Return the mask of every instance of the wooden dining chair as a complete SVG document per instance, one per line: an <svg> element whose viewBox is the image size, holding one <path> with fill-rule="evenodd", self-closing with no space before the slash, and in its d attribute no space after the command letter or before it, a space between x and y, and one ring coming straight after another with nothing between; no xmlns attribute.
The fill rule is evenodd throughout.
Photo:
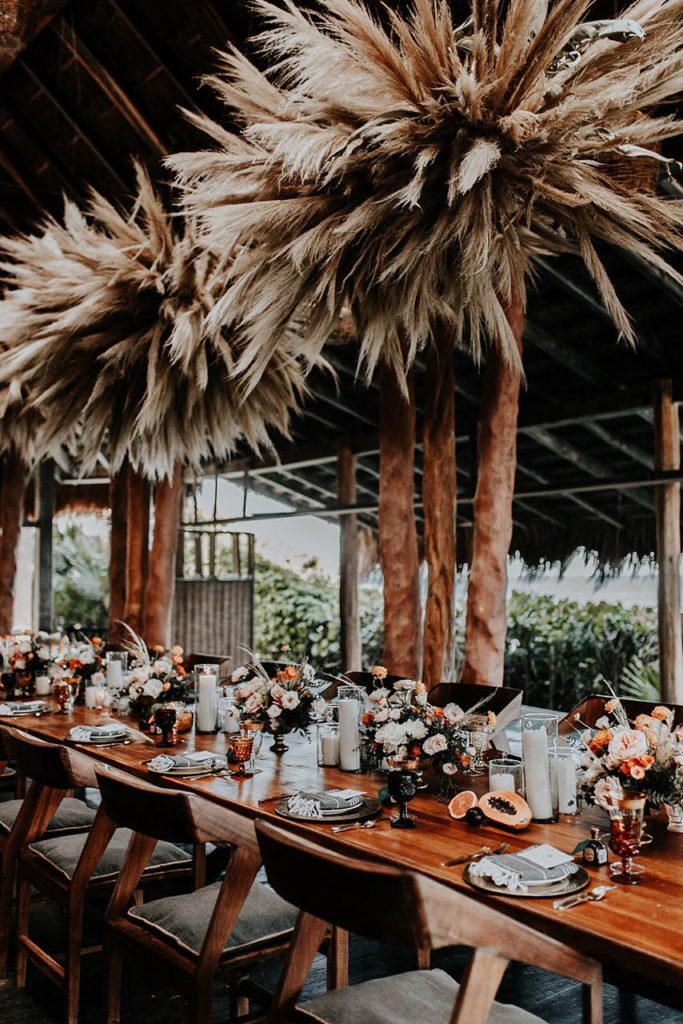
<svg viewBox="0 0 683 1024"><path fill-rule="evenodd" d="M255 826L267 877L275 892L301 910L267 1024L304 1020L333 1024L412 1024L420 1020L438 1024L539 1024L541 1019L519 1008L494 1002L498 987L510 960L520 961L567 977L583 984L585 1024L602 1024L602 966L557 940L517 922L481 900L464 895L435 880L407 870L361 861L334 853L261 820ZM324 994L298 1007L298 999L328 922L373 940L419 948L470 947L474 950L460 986L442 970L420 970L362 983Z"/></svg>
<svg viewBox="0 0 683 1024"><path fill-rule="evenodd" d="M61 792L62 799L49 816L45 817L45 785L39 781L33 781L24 800L12 799L0 802L0 977L7 971L12 919L12 904L16 867L19 851L24 843L46 836L68 835L85 831L92 825L96 812L82 801L67 797L65 792ZM6 727L0 727L0 762L11 758L13 737L26 735Z"/></svg>
<svg viewBox="0 0 683 1024"><path fill-rule="evenodd" d="M13 730L10 749L21 771L41 785L41 793L34 815L18 854L17 867L16 951L15 982L20 989L25 985L28 959L64 991L66 1024L76 1024L78 1016L84 911L86 899L111 892L133 835L125 829L118 829L101 804L87 833L43 836L46 826L70 789L98 786L94 758L59 744L50 744ZM63 956L52 955L29 936L31 886L61 909L65 924L66 948ZM143 884L170 879L180 879L189 888L192 883L192 860L189 854L170 841L157 846L142 879ZM87 951L95 951L101 947L94 946Z"/></svg>
<svg viewBox="0 0 683 1024"><path fill-rule="evenodd" d="M230 982L232 1009L236 1015L249 1009L247 999L240 994L242 981L257 964L285 956L298 911L256 879L261 863L253 822L245 816L191 794L156 787L111 768L97 768L104 809L111 820L133 831L134 837L108 907L106 921L106 946L108 961L108 1024L121 1022L121 978L123 957L150 962L152 969L190 999L194 1024L208 1024L211 1018L212 980L218 969L225 970ZM134 906L134 895L141 873L160 842L177 836L187 843L227 844L234 848L223 880L184 896L171 896Z"/></svg>

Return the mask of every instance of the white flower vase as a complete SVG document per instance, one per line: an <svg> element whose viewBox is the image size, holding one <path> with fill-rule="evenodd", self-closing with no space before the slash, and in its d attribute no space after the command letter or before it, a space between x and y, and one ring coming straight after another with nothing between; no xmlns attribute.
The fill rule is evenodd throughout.
<svg viewBox="0 0 683 1024"><path fill-rule="evenodd" d="M671 804L665 804L668 820L668 831L683 833L683 806L679 804L669 805Z"/></svg>

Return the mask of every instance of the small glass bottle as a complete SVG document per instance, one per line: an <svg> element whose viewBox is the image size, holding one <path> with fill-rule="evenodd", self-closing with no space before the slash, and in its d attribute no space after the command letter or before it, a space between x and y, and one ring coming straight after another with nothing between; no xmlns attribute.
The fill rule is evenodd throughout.
<svg viewBox="0 0 683 1024"><path fill-rule="evenodd" d="M583 861L588 864L595 866L599 866L607 864L608 860L608 853L605 845L600 838L600 829L594 825L590 831L592 836L586 843L582 851Z"/></svg>

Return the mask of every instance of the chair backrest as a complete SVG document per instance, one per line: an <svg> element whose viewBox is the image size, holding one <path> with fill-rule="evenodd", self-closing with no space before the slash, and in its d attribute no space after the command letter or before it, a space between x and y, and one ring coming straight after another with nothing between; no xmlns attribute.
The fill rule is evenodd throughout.
<svg viewBox="0 0 683 1024"><path fill-rule="evenodd" d="M585 725L593 729L598 719L605 715L605 706L612 698L611 694L603 695L591 694L571 709L558 725L560 735L564 736L579 735ZM633 720L640 714L649 715L655 707L663 705L671 709L674 714L674 725L683 725L683 705L660 701L650 701L619 697L621 702L629 718Z"/></svg>
<svg viewBox="0 0 683 1024"><path fill-rule="evenodd" d="M104 806L109 817L116 825L156 840L197 844L204 843L245 845L257 849L253 822L245 816L189 793L161 788L105 765L98 765L96 773Z"/></svg>
<svg viewBox="0 0 683 1024"><path fill-rule="evenodd" d="M368 693L380 686L391 688L393 684L407 678L404 676L388 674L383 680L379 681L373 676L371 672L361 671L350 671L343 674L344 678L359 687L363 689ZM344 685L342 680L338 685Z"/></svg>
<svg viewBox="0 0 683 1024"><path fill-rule="evenodd" d="M385 942L436 949L454 945L493 949L501 956L553 970L552 964L566 966L567 956L573 957L581 976L585 968L591 975L596 965L554 940L538 933L478 900L465 895L440 882L412 871L349 857L328 850L260 819L255 827L268 882L280 896L307 914L364 937Z"/></svg>
<svg viewBox="0 0 683 1024"><path fill-rule="evenodd" d="M496 716L495 733L502 731L507 725L519 718L522 705L523 691L514 688L465 683L442 682L433 687L429 693L429 701L436 706L443 707L452 702L467 711L484 698L488 697L486 704L482 706L482 713L492 711Z"/></svg>
<svg viewBox="0 0 683 1024"><path fill-rule="evenodd" d="M97 787L95 772L95 763L91 758L61 744L51 743L32 736L18 729L5 726L5 746L23 776L32 779L53 790L68 790L80 787Z"/></svg>

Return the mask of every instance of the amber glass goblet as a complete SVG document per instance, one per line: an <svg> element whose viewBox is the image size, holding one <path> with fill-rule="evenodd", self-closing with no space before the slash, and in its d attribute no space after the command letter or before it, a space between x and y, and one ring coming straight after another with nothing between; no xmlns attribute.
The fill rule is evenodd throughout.
<svg viewBox="0 0 683 1024"><path fill-rule="evenodd" d="M254 740L253 734L242 732L238 734L232 734L228 736L228 746L231 753L233 763L237 766L235 771L231 772L234 778L247 778L252 777L253 772L246 770L245 766L251 759Z"/></svg>
<svg viewBox="0 0 683 1024"><path fill-rule="evenodd" d="M620 800L617 807L610 811L610 832L609 845L611 850L620 857L620 862L613 862L609 868L612 878L619 883L631 885L640 883L644 870L642 866L634 864L633 858L639 854L642 843L645 796L633 795Z"/></svg>
<svg viewBox="0 0 683 1024"><path fill-rule="evenodd" d="M55 680L53 687L53 694L59 706L59 713L64 714L68 714L71 700L71 688L69 683L66 679Z"/></svg>

